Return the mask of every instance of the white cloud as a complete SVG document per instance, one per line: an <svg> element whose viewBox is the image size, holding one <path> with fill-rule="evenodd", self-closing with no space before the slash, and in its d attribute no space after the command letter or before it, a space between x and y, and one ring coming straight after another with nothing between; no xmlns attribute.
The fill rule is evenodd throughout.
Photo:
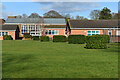
<svg viewBox="0 0 120 80"><path fill-rule="evenodd" d="M119 2L119 0L1 0L1 2Z"/></svg>
<svg viewBox="0 0 120 80"><path fill-rule="evenodd" d="M34 2L119 2L119 0L31 0Z"/></svg>
<svg viewBox="0 0 120 80"><path fill-rule="evenodd" d="M6 11L2 11L2 13L0 10L0 14L1 12L0 18L5 19L7 19L8 16L15 16L19 14L15 13Z"/></svg>
<svg viewBox="0 0 120 80"><path fill-rule="evenodd" d="M99 7L100 5L94 2L94 3L87 2L89 3L85 2L84 3L82 2L56 2L52 3L47 6L41 2L40 4L41 4L46 7L39 8L42 10L47 10L45 11L54 10L55 10L61 13L70 13L74 12L83 11L91 10L91 8Z"/></svg>

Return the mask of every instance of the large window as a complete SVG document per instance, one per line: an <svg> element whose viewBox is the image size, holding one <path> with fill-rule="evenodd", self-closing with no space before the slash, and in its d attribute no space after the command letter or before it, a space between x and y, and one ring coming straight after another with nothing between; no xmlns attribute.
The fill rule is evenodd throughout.
<svg viewBox="0 0 120 80"><path fill-rule="evenodd" d="M57 30L45 30L45 35L58 35L59 33L59 31Z"/></svg>
<svg viewBox="0 0 120 80"><path fill-rule="evenodd" d="M95 35L99 35L100 33L100 31L98 30L88 30L87 32L87 36Z"/></svg>
<svg viewBox="0 0 120 80"><path fill-rule="evenodd" d="M109 36L113 35L112 34L112 30L109 30L108 33Z"/></svg>
<svg viewBox="0 0 120 80"><path fill-rule="evenodd" d="M8 32L0 32L0 36L8 35Z"/></svg>

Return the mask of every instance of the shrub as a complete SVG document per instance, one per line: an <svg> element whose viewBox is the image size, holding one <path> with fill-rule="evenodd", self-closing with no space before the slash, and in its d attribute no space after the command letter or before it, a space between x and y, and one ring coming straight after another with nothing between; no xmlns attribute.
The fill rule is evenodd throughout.
<svg viewBox="0 0 120 80"><path fill-rule="evenodd" d="M12 39L11 35L4 35L3 38L3 40L12 40Z"/></svg>
<svg viewBox="0 0 120 80"><path fill-rule="evenodd" d="M87 36L86 39L86 48L91 49L106 49L108 46L108 41L109 43L108 36L106 35L94 35L92 36Z"/></svg>
<svg viewBox="0 0 120 80"><path fill-rule="evenodd" d="M32 39L35 40L40 40L39 37L40 36L33 36Z"/></svg>
<svg viewBox="0 0 120 80"><path fill-rule="evenodd" d="M54 35L53 38L53 42L66 42L67 41L66 36L62 35Z"/></svg>
<svg viewBox="0 0 120 80"><path fill-rule="evenodd" d="M70 43L75 44L84 44L86 39L85 40L85 35L69 35L68 38L68 43L69 43L72 44Z"/></svg>
<svg viewBox="0 0 120 80"><path fill-rule="evenodd" d="M47 36L40 36L40 41L43 42L49 41L49 37Z"/></svg>
<svg viewBox="0 0 120 80"><path fill-rule="evenodd" d="M24 37L27 38L32 38L32 36L28 33L24 33Z"/></svg>

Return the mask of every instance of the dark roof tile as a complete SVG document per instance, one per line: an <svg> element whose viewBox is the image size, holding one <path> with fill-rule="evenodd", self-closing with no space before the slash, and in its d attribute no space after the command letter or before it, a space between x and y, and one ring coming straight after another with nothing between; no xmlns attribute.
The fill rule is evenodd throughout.
<svg viewBox="0 0 120 80"><path fill-rule="evenodd" d="M109 28L118 27L118 20L70 20L71 29L72 28Z"/></svg>

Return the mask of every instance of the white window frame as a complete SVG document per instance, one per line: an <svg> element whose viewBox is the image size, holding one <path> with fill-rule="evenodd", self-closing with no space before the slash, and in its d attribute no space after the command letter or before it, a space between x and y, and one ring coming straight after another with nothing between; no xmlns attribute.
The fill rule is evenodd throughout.
<svg viewBox="0 0 120 80"><path fill-rule="evenodd" d="M55 30L54 29L54 34L52 34L52 32L53 30L50 30L51 32L51 34L46 34L44 33L45 35L55 35L59 35L59 30ZM45 32L47 31L47 33L49 33L49 30L44 30L46 31ZM56 31L58 31L58 33L56 34Z"/></svg>
<svg viewBox="0 0 120 80"><path fill-rule="evenodd" d="M116 34L118 37L120 34L119 35L120 31L119 29L118 31L117 29Z"/></svg>
<svg viewBox="0 0 120 80"><path fill-rule="evenodd" d="M5 35L6 35L6 32L1 32L1 35L0 36L3 36L2 33ZM8 32L7 32L8 34L10 33Z"/></svg>
<svg viewBox="0 0 120 80"><path fill-rule="evenodd" d="M112 30L108 30L108 36L110 31L112 36Z"/></svg>
<svg viewBox="0 0 120 80"><path fill-rule="evenodd" d="M100 31L101 30L87 30L87 34L88 37L88 34L92 34L89 36L92 36L93 35L92 31L95 31L95 34L94 32L95 35L99 34L100 36ZM91 31L91 33L89 33L88 32L89 31ZM98 31L99 31L99 33L96 33Z"/></svg>

